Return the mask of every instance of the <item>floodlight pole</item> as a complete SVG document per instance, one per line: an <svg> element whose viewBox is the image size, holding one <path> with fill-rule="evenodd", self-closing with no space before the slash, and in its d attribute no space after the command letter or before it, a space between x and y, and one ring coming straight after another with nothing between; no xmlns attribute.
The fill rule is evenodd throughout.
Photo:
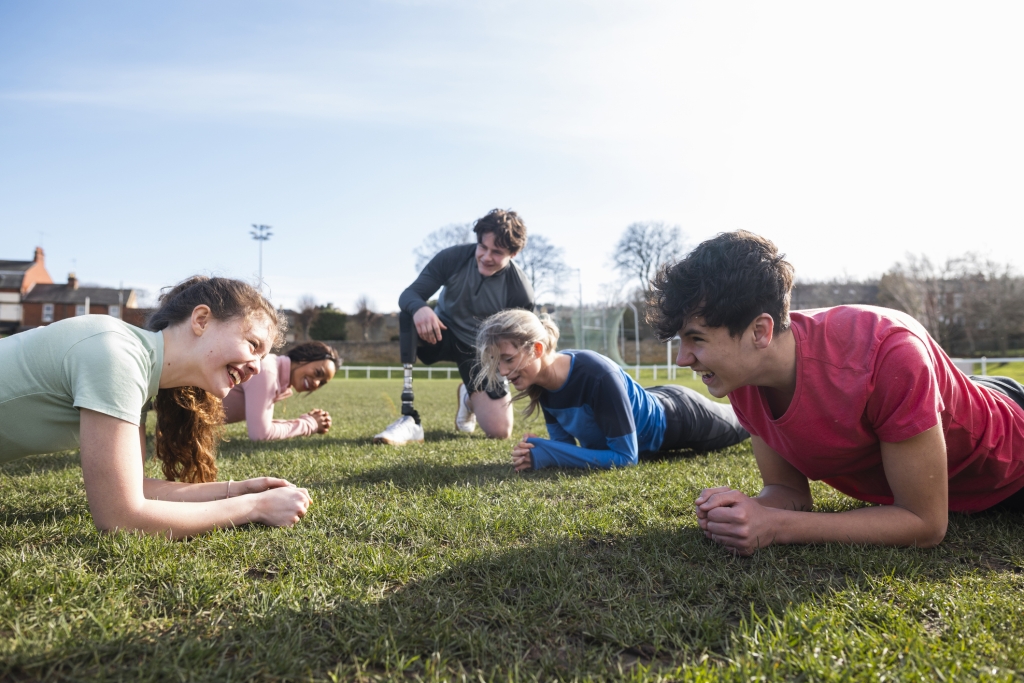
<svg viewBox="0 0 1024 683"><path fill-rule="evenodd" d="M640 375L640 345L638 319L638 311L635 305L631 302L627 302L627 304L634 314L635 342L635 351L636 375L638 382Z"/></svg>
<svg viewBox="0 0 1024 683"><path fill-rule="evenodd" d="M569 270L576 272L578 277L578 284L579 290L578 297L578 301L580 321L580 330L582 339L580 340L579 348L582 350L586 349L585 341L586 335L584 314L583 307L582 284L581 268L570 268Z"/></svg>
<svg viewBox="0 0 1024 683"><path fill-rule="evenodd" d="M262 271L262 251L263 243L268 240L272 235L271 226L252 224L253 229L250 233L253 239L259 242L259 282L261 289L263 284Z"/></svg>

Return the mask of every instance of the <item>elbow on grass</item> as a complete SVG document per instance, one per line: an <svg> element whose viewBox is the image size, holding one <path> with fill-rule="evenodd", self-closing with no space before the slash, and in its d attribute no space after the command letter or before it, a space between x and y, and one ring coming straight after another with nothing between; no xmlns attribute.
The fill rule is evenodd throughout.
<svg viewBox="0 0 1024 683"><path fill-rule="evenodd" d="M121 509L92 509L92 518L95 526L100 533L105 535L120 532L143 532L142 523L144 518L142 507L127 506Z"/></svg>
<svg viewBox="0 0 1024 683"><path fill-rule="evenodd" d="M921 531L914 540L911 545L918 548L927 549L935 548L943 541L948 529L948 518L944 516L941 520L937 520Z"/></svg>
<svg viewBox="0 0 1024 683"><path fill-rule="evenodd" d="M931 530L923 538L919 538L915 545L920 548L934 548L941 544L947 532L948 524L944 521L942 525Z"/></svg>

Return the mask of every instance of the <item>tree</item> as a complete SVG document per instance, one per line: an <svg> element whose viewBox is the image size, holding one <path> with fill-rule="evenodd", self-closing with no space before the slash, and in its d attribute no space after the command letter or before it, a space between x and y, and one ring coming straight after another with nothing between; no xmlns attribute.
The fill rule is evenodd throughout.
<svg viewBox="0 0 1024 683"><path fill-rule="evenodd" d="M302 295L297 304L298 309L294 317L297 329L301 334L303 340L310 340L310 329L319 314L315 299L312 295Z"/></svg>
<svg viewBox="0 0 1024 683"><path fill-rule="evenodd" d="M1002 265L971 252L959 257L949 259L940 266L935 265L925 256L908 255L905 263L898 263L882 276L879 285L878 304L907 312L920 322L934 339L949 353L965 352L972 355L983 349L997 349L1005 355L1011 338L1024 332L1024 285L1008 265Z"/></svg>
<svg viewBox="0 0 1024 683"><path fill-rule="evenodd" d="M661 222L638 222L628 225L615 247L612 256L613 265L627 279L637 278L643 291L649 291L651 278L662 265L678 259L683 251L683 235L679 226L671 226Z"/></svg>
<svg viewBox="0 0 1024 683"><path fill-rule="evenodd" d="M563 249L552 244L542 235L531 234L528 239L526 247L515 257L515 261L525 273L535 293L535 297L539 300L542 294L548 294L555 297L560 296L564 291L563 281L564 277L569 270L563 259Z"/></svg>
<svg viewBox="0 0 1024 683"><path fill-rule="evenodd" d="M415 267L417 272L421 271L436 254L446 248L475 241L472 233L473 223L465 224L451 224L438 229L428 234L421 244L413 252L416 257Z"/></svg>
<svg viewBox="0 0 1024 683"><path fill-rule="evenodd" d="M333 304L329 303L318 307L318 314L310 329L310 338L323 341L329 340L340 341L347 339L347 326L348 314L334 308Z"/></svg>
<svg viewBox="0 0 1024 683"><path fill-rule="evenodd" d="M374 303L364 294L359 297L356 302L356 312L353 317L359 325L362 331L362 336L364 341L369 341L371 332L383 322L383 316L374 310Z"/></svg>

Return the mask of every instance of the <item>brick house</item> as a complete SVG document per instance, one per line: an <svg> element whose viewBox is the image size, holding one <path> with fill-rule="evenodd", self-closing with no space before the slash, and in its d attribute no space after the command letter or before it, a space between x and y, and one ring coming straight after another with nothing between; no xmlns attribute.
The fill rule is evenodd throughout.
<svg viewBox="0 0 1024 683"><path fill-rule="evenodd" d="M94 314L107 314L134 323L126 309L136 309L136 295L134 290L98 287L81 287L75 275L70 273L66 284L37 284L22 299L22 323L20 329L26 329L48 324L59 320L89 313Z"/></svg>
<svg viewBox="0 0 1024 683"><path fill-rule="evenodd" d="M14 332L22 325L23 311L23 297L37 285L52 284L52 280L45 267L44 250L40 247L36 247L33 260L29 261L0 260L0 334L9 334Z"/></svg>

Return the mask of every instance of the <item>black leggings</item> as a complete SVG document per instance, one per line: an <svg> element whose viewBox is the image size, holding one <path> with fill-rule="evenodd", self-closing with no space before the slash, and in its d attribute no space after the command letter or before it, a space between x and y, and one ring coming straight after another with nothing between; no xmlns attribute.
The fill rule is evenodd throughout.
<svg viewBox="0 0 1024 683"><path fill-rule="evenodd" d="M692 389L677 385L649 387L646 391L658 400L664 408L666 417L666 430L660 451L688 449L702 452L721 449L741 442L749 438L749 434L738 422L731 405L712 401Z"/></svg>
<svg viewBox="0 0 1024 683"><path fill-rule="evenodd" d="M1024 386L1011 378L999 376L976 376L972 375L968 377L974 383L1007 396L1024 410ZM1024 488L989 509L1017 512L1024 512Z"/></svg>

